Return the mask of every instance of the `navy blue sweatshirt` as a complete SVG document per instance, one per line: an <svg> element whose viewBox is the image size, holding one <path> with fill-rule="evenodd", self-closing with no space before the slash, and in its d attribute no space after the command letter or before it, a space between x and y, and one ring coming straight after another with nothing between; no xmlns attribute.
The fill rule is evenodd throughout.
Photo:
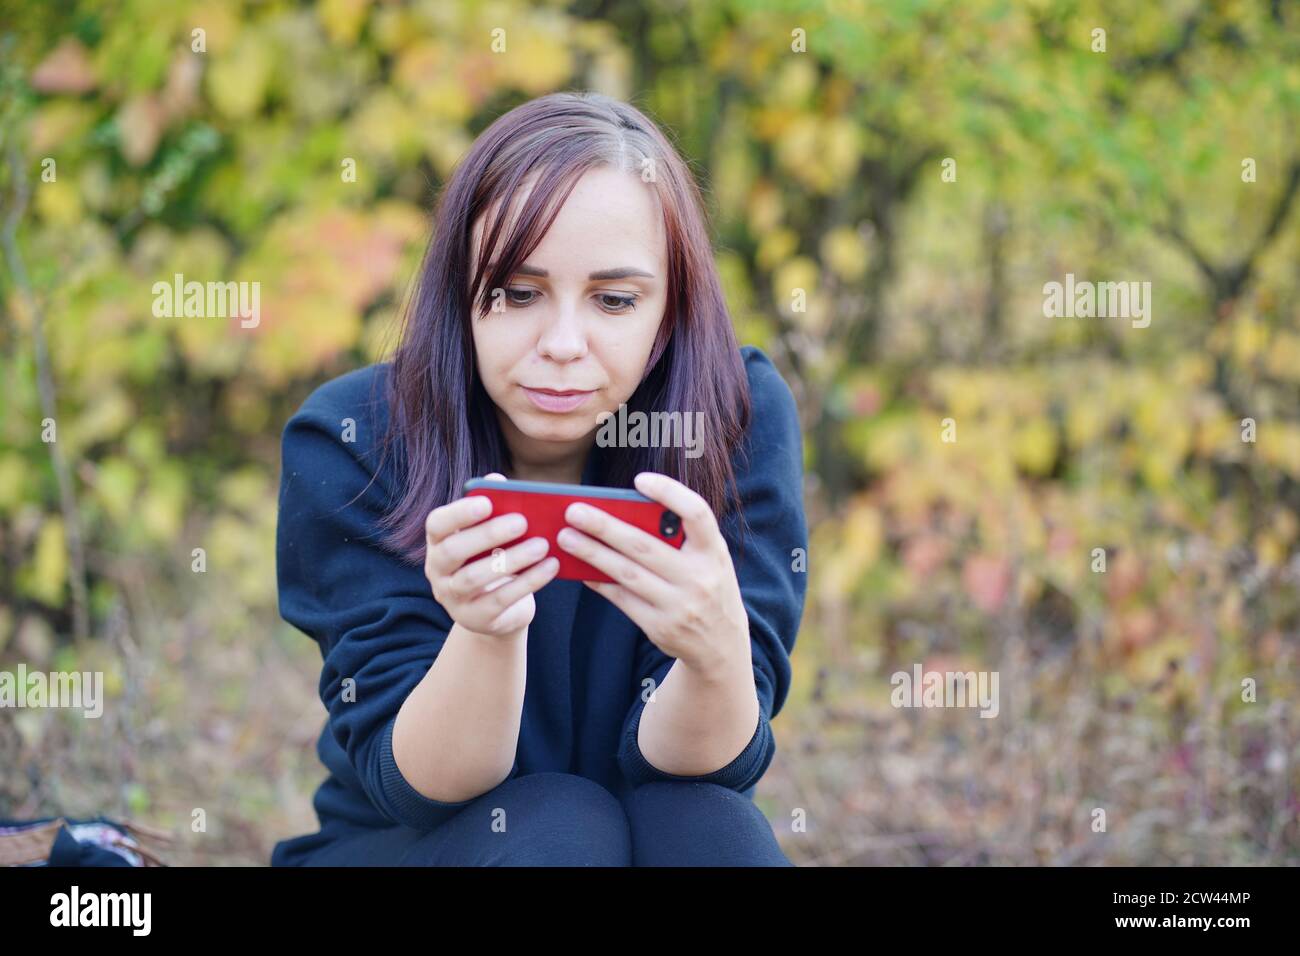
<svg viewBox="0 0 1300 956"><path fill-rule="evenodd" d="M329 774L314 796L321 831L279 842L272 853L272 865L300 865L318 848L368 828L406 827L430 831L472 801L446 803L423 796L404 778L393 760L392 731L400 705L431 667L454 622L433 596L422 567L405 563L378 544L378 522L397 487L389 466L374 470L387 419L383 385L391 367L375 364L320 386L285 425L276 551L281 616L317 642L324 659L318 690L328 715L316 749ZM734 512L722 522L750 623L753 670L761 714L751 742L731 763L710 774L688 777L665 774L644 759L637 742L644 678L661 684L673 662L617 608L578 581L554 580L536 592L536 612L527 634L526 690L512 777L553 770L582 775L621 797L633 786L656 780L698 780L716 783L750 797L775 754L771 721L787 697L791 676L790 659L802 614L807 577L793 555L808 544L802 497L802 440L793 394L764 353L745 346L742 353L751 391L752 423L733 460L747 529L741 550ZM618 449L593 447L581 483L599 484L601 454L618 454ZM355 421L355 441L344 441L345 418ZM346 695L344 680L356 681Z"/></svg>

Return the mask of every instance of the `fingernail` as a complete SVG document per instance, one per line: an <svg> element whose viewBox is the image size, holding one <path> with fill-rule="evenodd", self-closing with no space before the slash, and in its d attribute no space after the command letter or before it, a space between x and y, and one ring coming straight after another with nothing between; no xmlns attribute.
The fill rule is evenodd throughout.
<svg viewBox="0 0 1300 956"><path fill-rule="evenodd" d="M519 514L515 514L510 516L506 524L508 531L519 533L525 530L527 526L527 522L524 516Z"/></svg>

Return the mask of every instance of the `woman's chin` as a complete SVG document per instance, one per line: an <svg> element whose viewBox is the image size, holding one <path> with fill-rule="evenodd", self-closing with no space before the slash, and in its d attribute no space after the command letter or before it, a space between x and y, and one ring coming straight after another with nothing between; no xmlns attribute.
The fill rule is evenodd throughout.
<svg viewBox="0 0 1300 956"><path fill-rule="evenodd" d="M577 443L589 438L598 426L586 413L575 412L567 415L550 415L534 413L528 416L526 421L515 423L519 431L529 439L535 441L562 444Z"/></svg>

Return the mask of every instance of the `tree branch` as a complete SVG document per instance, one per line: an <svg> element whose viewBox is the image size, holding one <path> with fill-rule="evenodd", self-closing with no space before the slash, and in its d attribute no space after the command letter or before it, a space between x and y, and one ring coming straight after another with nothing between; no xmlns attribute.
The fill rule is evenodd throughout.
<svg viewBox="0 0 1300 956"><path fill-rule="evenodd" d="M0 239L7 264L17 291L24 301L31 320L40 401L43 417L56 418L56 396L47 343L44 332L44 310L34 294L16 238L18 223L25 213L29 198L29 190L22 154L11 142L7 147L13 197ZM75 491L67 462L56 440L47 444L55 473L70 565L69 582L73 606L74 634L79 643L89 636L89 618L85 555Z"/></svg>
<svg viewBox="0 0 1300 956"><path fill-rule="evenodd" d="M1180 204L1175 200L1168 202L1169 214L1166 222L1155 225L1156 231L1170 239L1190 257L1212 288L1216 306L1237 296L1250 280L1261 256L1280 232L1300 191L1300 157L1292 160L1285 182L1264 229L1240 258L1227 266L1215 265L1186 233Z"/></svg>

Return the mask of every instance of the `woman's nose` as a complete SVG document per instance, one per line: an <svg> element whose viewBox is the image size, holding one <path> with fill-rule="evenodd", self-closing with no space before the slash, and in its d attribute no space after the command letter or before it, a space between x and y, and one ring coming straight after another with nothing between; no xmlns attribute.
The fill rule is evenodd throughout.
<svg viewBox="0 0 1300 956"><path fill-rule="evenodd" d="M586 333L583 320L574 306L562 304L555 314L549 317L541 333L538 343L539 353L556 361L570 361L584 356L587 350Z"/></svg>

